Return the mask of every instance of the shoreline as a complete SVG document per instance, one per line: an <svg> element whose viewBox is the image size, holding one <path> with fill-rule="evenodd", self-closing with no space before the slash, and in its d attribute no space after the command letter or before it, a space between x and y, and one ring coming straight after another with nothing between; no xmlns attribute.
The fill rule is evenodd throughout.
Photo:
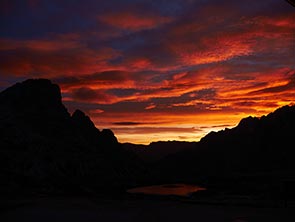
<svg viewBox="0 0 295 222"><path fill-rule="evenodd" d="M295 205L284 207L269 207L271 206L260 207L236 205L214 204L207 204L199 202L189 202L182 199L146 197L110 198L69 197L46 197L19 199L15 198L7 201L9 207L4 210L1 206L0 215L0 221L7 222L21 221L22 220L33 222L42 221L69 221L73 222L92 221L145 221L170 221L172 222L181 220L188 221L206 221L210 222L223 221L231 221L235 222L242 221L248 222L253 221L266 221L270 222L285 221L295 221ZM3 206L3 198L0 205Z"/></svg>

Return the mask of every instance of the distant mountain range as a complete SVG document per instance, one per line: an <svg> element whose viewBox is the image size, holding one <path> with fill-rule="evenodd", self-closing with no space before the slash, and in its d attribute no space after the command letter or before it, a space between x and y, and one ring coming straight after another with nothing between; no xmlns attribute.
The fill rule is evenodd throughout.
<svg viewBox="0 0 295 222"><path fill-rule="evenodd" d="M249 117L242 119L238 125L231 129L225 129L218 132L211 132L204 137L197 143L193 149L182 151L169 155L155 163L154 170L158 175L165 175L169 180L194 181L197 179L220 178L225 178L241 176L265 176L284 179L290 177L295 180L295 151L294 140L295 118L295 106L284 106L267 115L260 117Z"/></svg>
<svg viewBox="0 0 295 222"><path fill-rule="evenodd" d="M78 109L71 116L62 103L59 86L46 79L29 79L23 82L15 84L0 93L0 192L80 192L113 190L124 190L125 188L139 185L164 182L191 182L206 181L210 178L222 177L227 178L236 175L291 175L295 175L295 155L294 140L295 118L295 106L284 106L265 116L259 117L249 117L242 119L236 127L210 133L197 142L182 142L178 141L154 142L149 145L137 145L128 143L120 144L111 130L107 129L100 130L96 128L90 118Z"/></svg>
<svg viewBox="0 0 295 222"><path fill-rule="evenodd" d="M122 146L126 150L134 152L137 156L145 162L149 164L151 164L161 160L162 159L173 154L177 153L181 151L190 150L196 148L197 142L172 141L159 141L157 142L152 142L148 145L135 144L129 143L123 143Z"/></svg>

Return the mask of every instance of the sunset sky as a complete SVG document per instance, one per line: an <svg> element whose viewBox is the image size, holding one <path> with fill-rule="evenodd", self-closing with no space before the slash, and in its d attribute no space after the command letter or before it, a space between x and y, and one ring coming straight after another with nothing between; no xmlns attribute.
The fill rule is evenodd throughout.
<svg viewBox="0 0 295 222"><path fill-rule="evenodd" d="M64 103L71 114L77 107L89 115L99 129L108 128L112 129L120 142L127 142L147 144L152 141L167 140L197 141L209 132L235 126L242 117L264 115L281 106L295 103L295 8L285 0L246 0L242 1L232 0L51 0L0 0L0 90L28 78L47 78L60 85Z"/></svg>

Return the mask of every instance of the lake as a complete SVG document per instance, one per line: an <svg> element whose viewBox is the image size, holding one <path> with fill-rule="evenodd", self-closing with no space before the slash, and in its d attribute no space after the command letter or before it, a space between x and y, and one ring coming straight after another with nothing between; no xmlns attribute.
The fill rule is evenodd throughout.
<svg viewBox="0 0 295 222"><path fill-rule="evenodd" d="M157 195L162 195L166 196L173 195L177 196L186 197L190 196L192 193L203 190L206 190L206 188L200 187L195 185L185 184L164 184L162 185L157 185L141 187L134 188L127 190L128 193L137 194Z"/></svg>

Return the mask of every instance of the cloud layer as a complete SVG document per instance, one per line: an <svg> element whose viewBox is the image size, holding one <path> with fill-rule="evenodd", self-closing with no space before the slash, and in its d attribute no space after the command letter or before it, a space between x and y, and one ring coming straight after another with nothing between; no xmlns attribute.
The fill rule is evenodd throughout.
<svg viewBox="0 0 295 222"><path fill-rule="evenodd" d="M86 111L96 123L98 128L112 128L121 142L147 143L154 140L198 140L209 131L234 126L240 118L250 115L263 115L282 105L293 103L295 98L295 42L294 38L295 28L294 8L285 1L270 0L267 4L261 1L204 0L200 1L188 0L153 1L143 0L74 1L62 1L32 0L20 1L15 0L0 2L1 17L0 52L0 84L1 90L14 82L29 78L48 78L61 85L64 101L70 111L79 108Z"/></svg>

